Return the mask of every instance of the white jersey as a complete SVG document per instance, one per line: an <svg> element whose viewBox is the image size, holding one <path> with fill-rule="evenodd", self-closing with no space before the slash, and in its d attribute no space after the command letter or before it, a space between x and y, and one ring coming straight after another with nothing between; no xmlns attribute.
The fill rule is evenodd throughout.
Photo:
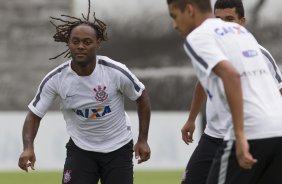
<svg viewBox="0 0 282 184"><path fill-rule="evenodd" d="M78 76L72 69L70 65L72 61L67 61L48 73L42 81L35 97L28 106L31 111L40 117L43 117L56 97L60 97L60 108L66 122L67 131L70 136L78 147L85 150L106 153L113 151L121 147L127 143L133 138L129 120L124 108L124 95L132 100L136 100L141 96L142 92L145 88L143 84L130 72L126 66L107 57L103 56L96 56L96 67L90 76Z"/></svg>
<svg viewBox="0 0 282 184"><path fill-rule="evenodd" d="M266 63L275 81L277 85L279 90L282 88L282 76L281 72L274 59L267 49L266 49L260 45L259 44L260 48L260 49L264 57Z"/></svg>
<svg viewBox="0 0 282 184"><path fill-rule="evenodd" d="M207 135L217 138L224 138L228 130L228 125L224 122L220 122L217 115L215 110L209 98L207 98L206 109L206 120L207 122L206 127L204 131ZM270 53L263 47L259 45L261 52L263 53L264 59L271 73L273 78L277 85L278 89L282 89L282 77L281 72L274 59Z"/></svg>
<svg viewBox="0 0 282 184"><path fill-rule="evenodd" d="M198 78L206 93L212 105L209 109L215 112L217 116L214 122L222 126L222 130L230 129L224 139L234 139L234 133L232 129L232 118L224 90L223 84L221 80L212 70L221 61L226 60L232 63L239 73L241 77L241 81L244 105L244 129L247 139L256 139L282 136L282 99L277 87L265 62L264 57L258 44L254 37L243 27L235 23L225 22L219 19L207 19L196 29L188 35L184 46L185 50L190 57Z"/></svg>

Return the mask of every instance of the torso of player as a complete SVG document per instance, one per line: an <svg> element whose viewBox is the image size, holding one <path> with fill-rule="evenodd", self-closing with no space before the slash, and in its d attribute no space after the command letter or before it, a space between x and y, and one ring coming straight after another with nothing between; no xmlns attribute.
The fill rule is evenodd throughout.
<svg viewBox="0 0 282 184"><path fill-rule="evenodd" d="M124 109L124 95L128 96L134 100L140 96L145 86L133 76L125 66L106 57L101 56L97 56L96 67L90 76L79 76L70 68L70 61L58 67L67 66L55 75L46 83L45 88L55 91L56 95L60 98L60 107L67 125L67 131L77 146L85 150L105 153L113 151L121 147L127 143L132 139L132 135L130 123ZM134 81L128 80L128 76L133 77ZM131 87L131 82L133 82L137 87ZM44 99L44 94L42 94L43 101Z"/></svg>
<svg viewBox="0 0 282 184"><path fill-rule="evenodd" d="M232 120L228 104L226 98L222 81L212 71L213 67L221 61L224 60L230 61L240 74L244 101L244 109L245 131L248 139L266 138L273 136L282 136L282 130L274 130L278 127L282 127L280 121L282 117L281 113L282 109L282 100L276 85L264 60L258 44L252 35L243 27L234 23L227 23L217 19L208 19L197 29L189 35L185 44L185 49L190 56L197 75L200 81L207 93L207 95L211 102L212 107L216 113L220 122L224 122L228 124L228 129L232 124ZM233 131L228 131L230 132L226 139L234 139Z"/></svg>
<svg viewBox="0 0 282 184"><path fill-rule="evenodd" d="M123 97L121 91L119 90L115 80L119 80L119 78L115 75L115 71L111 70L105 70L102 65L97 64L95 69L91 75L87 76L78 76L69 68L70 72L67 72L58 77L58 81L62 84L59 85L61 89L59 94L61 101L61 105L60 107L62 111L69 111L73 113L77 119L78 119L82 122L96 122L96 124L110 115L112 111L116 112L117 111L124 112L123 103Z"/></svg>

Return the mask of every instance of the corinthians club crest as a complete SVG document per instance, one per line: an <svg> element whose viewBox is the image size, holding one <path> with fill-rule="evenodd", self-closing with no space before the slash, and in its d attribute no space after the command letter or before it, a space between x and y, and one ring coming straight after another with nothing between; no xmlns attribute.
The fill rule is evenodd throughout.
<svg viewBox="0 0 282 184"><path fill-rule="evenodd" d="M108 97L108 95L105 91L107 87L105 86L102 88L99 84L98 89L95 88L93 89L95 93L96 92L95 100L96 98L96 100L101 102L105 101Z"/></svg>

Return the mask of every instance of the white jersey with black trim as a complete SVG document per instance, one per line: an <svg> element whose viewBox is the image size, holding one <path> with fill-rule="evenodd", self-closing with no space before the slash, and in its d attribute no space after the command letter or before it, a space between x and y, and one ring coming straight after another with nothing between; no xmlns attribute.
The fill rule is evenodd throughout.
<svg viewBox="0 0 282 184"><path fill-rule="evenodd" d="M217 64L222 61L229 61L237 70L241 77L241 83L243 92L244 114L244 130L248 139L256 139L282 136L282 99L277 87L265 62L264 57L257 42L250 32L243 27L235 23L225 22L219 19L212 18L206 20L196 29L187 36L184 48L191 60L197 76L207 95L211 103L211 108L217 115L215 122L224 129L229 129L225 137L226 140L230 139L234 139L234 133L232 129L232 120L230 111L225 94L222 80L216 75L212 71Z"/></svg>
<svg viewBox="0 0 282 184"><path fill-rule="evenodd" d="M113 151L121 147L127 143L133 138L132 133L130 120L125 112L124 105L124 95L133 100L137 100L141 95L145 87L129 70L125 65L104 56L96 56L96 67L90 76L78 76L72 69L70 65L71 61L65 62L47 74L42 81L35 97L28 106L31 111L40 117L45 115L51 104L56 97L60 97L60 108L66 122L67 131L70 136L78 147L85 150L106 153Z"/></svg>
<svg viewBox="0 0 282 184"><path fill-rule="evenodd" d="M209 99L210 98L207 98L206 109L206 120L207 122L206 127L204 131L207 135L217 138L224 138L225 135L228 130L228 127L225 122L219 123L218 116L212 104ZM263 55L265 61L270 71L273 78L277 85L278 89L282 89L282 77L281 72L270 52L260 45L259 46L261 51Z"/></svg>
<svg viewBox="0 0 282 184"><path fill-rule="evenodd" d="M259 45L261 51L264 57L266 63L276 83L278 87L278 89L281 89L282 87L282 75L280 70L275 60L268 50L263 47L264 46Z"/></svg>

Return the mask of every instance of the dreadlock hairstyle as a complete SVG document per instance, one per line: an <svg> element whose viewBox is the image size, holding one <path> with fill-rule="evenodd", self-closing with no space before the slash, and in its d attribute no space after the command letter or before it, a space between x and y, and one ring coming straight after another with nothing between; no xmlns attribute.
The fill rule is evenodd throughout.
<svg viewBox="0 0 282 184"><path fill-rule="evenodd" d="M106 28L106 24L102 21L96 18L95 15L95 11L93 14L94 21L90 21L90 16L89 18L90 12L90 0L88 0L88 13L86 18L83 13L82 15L82 19L67 15L61 15L61 17L65 17L69 19L68 20L61 18L50 17L50 21L52 25L56 28L56 32L53 37L55 42L63 42L67 44L68 46L68 42L70 37L71 32L75 27L79 25L84 24L91 26L96 32L97 39L101 39L99 40L104 41L108 40L107 35ZM49 58L49 60L52 60L57 58L65 54L64 58L71 58L70 54L69 47L68 49L56 56L52 58ZM59 21L62 23L58 25L57 25L51 20Z"/></svg>
<svg viewBox="0 0 282 184"><path fill-rule="evenodd" d="M238 16L240 19L244 17L245 16L244 13L244 7L242 1L243 0L217 0L214 6L214 10L217 9L236 8L235 9L235 10L238 15Z"/></svg>

